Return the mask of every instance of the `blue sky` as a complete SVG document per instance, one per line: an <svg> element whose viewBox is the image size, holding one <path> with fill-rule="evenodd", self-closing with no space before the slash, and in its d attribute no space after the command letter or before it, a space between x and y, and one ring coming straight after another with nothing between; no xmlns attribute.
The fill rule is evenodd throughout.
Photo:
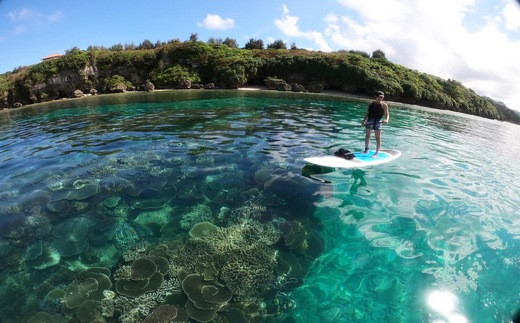
<svg viewBox="0 0 520 323"><path fill-rule="evenodd" d="M85 50L89 45L109 46L119 43L139 43L146 39L153 41L174 39L187 40L192 33L198 33L200 40L230 37L236 39L241 47L251 38L260 38L267 44L280 38L288 44L295 42L298 47L326 51L345 49L363 50L370 53L378 49L383 50L389 60L407 67L438 76L458 80L478 93L504 102L511 108L520 110L520 105L514 96L520 91L520 6L517 0L348 0L296 1L253 0L240 3L228 0L212 1L198 1L160 0L146 2L129 0L125 1L0 0L0 73L10 71L16 67L38 63L42 57L52 53L62 53L75 46Z"/></svg>

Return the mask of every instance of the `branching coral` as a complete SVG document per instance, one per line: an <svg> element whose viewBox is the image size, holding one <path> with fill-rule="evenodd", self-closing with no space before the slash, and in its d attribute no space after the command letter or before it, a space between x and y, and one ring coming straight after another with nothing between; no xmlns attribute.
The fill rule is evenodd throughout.
<svg viewBox="0 0 520 323"><path fill-rule="evenodd" d="M115 298L115 294L113 291L105 290L103 294L104 294L104 298L101 300L100 305L101 315L105 317L112 317L114 316L115 308L114 302Z"/></svg>
<svg viewBox="0 0 520 323"><path fill-rule="evenodd" d="M248 248L242 249L232 253L229 253L226 262L222 268L220 276L226 285L233 293L238 298L250 298L255 297L274 287L276 262L274 249L266 246L258 245L254 245Z"/></svg>
<svg viewBox="0 0 520 323"><path fill-rule="evenodd" d="M178 309L174 306L170 305L158 305L152 312L152 313L145 318L142 323L167 323L173 320L177 317L178 313Z"/></svg>
<svg viewBox="0 0 520 323"><path fill-rule="evenodd" d="M147 242L143 241L135 244L130 248L123 253L123 259L127 262L129 262L137 259L142 257L150 246L151 245Z"/></svg>
<svg viewBox="0 0 520 323"><path fill-rule="evenodd" d="M223 228L218 227L205 223L195 225L190 233L195 238L206 242L210 245L219 253L242 249L253 244L272 245L278 241L281 235L280 230L273 223L263 224L254 220L244 220L242 223ZM204 230L198 230L200 226Z"/></svg>
<svg viewBox="0 0 520 323"><path fill-rule="evenodd" d="M231 211L228 221L236 224L241 223L245 220L251 219L254 220L258 220L264 215L267 210L266 207L257 204L252 201L248 201L242 206Z"/></svg>
<svg viewBox="0 0 520 323"><path fill-rule="evenodd" d="M147 316L150 312L150 311L156 307L158 303L157 299L158 295L153 293L147 293L136 298L130 298L122 296L117 296L114 301L114 305L115 309L120 315L119 320L122 322L141 322L143 318Z"/></svg>
<svg viewBox="0 0 520 323"><path fill-rule="evenodd" d="M210 207L204 204L198 204L197 206L193 207L190 211L183 215L180 221L180 225L184 230L188 230L192 228L195 224L206 221L209 222L214 222Z"/></svg>

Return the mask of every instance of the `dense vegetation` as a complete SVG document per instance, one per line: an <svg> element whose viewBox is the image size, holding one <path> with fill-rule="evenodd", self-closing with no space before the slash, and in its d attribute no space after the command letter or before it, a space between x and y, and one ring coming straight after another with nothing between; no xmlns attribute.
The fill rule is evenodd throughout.
<svg viewBox="0 0 520 323"><path fill-rule="evenodd" d="M261 39L250 39L243 49L238 48L236 41L228 37L224 40L211 38L207 43L199 41L194 33L189 41L183 42L177 40L153 43L147 40L137 46L119 44L106 48L91 45L86 51L75 48L69 50L62 57L26 67L22 67L0 76L0 105L5 107L72 96L76 89L86 93L111 92L151 88L143 85L152 83L157 88L199 88L210 83L220 88L237 88L246 84L263 84L266 78L277 78L290 85L280 88L284 90L308 90L316 92L323 88L357 94L370 94L377 90L385 91L387 99L397 101L462 112L502 120L520 123L519 115L504 106L478 95L455 80L447 80L406 68L388 61L380 49L371 54L358 51L342 51L327 53L299 49L293 44L288 48L280 39L265 47Z"/></svg>

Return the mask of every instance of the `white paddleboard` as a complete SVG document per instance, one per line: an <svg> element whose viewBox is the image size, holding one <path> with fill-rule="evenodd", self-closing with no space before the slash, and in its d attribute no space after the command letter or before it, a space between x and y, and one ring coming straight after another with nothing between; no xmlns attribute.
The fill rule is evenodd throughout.
<svg viewBox="0 0 520 323"><path fill-rule="evenodd" d="M379 151L378 157L372 157L375 152L372 150L367 153L359 152L354 152L355 158L351 160L348 160L340 157L332 156L310 157L304 159L306 162L321 166L339 168L358 168L381 164L389 162L396 159L401 156L401 152L397 150L384 149Z"/></svg>

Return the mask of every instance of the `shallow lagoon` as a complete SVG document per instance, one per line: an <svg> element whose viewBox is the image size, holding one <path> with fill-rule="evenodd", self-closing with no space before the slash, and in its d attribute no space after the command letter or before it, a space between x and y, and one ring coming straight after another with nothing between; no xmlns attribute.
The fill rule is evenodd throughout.
<svg viewBox="0 0 520 323"><path fill-rule="evenodd" d="M162 304L179 305L179 316L237 321L237 317L254 320L311 322L316 321L463 321L488 322L507 321L520 306L520 289L515 283L520 274L520 218L518 213L520 138L519 126L452 113L391 105L391 123L384 128L384 147L402 150L402 158L392 163L368 169L336 171L304 165L303 157L331 153L338 148L360 149L363 145L363 129L358 126L364 115L366 103L325 96L225 91L182 91L160 93L101 96L0 113L0 160L2 180L0 184L0 265L2 272L0 311L2 322L51 319L126 321L143 320ZM224 296L203 306L194 300L205 286Z"/></svg>

